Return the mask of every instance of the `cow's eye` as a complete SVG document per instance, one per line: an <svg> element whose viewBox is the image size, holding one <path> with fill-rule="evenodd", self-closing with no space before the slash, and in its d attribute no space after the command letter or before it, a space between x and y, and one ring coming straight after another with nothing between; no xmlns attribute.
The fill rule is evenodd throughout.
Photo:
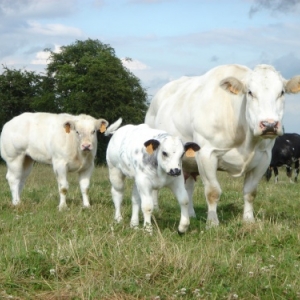
<svg viewBox="0 0 300 300"><path fill-rule="evenodd" d="M280 94L280 98L281 97L285 94L284 90L282 90Z"/></svg>
<svg viewBox="0 0 300 300"><path fill-rule="evenodd" d="M253 97L253 95L251 91L249 89L248 94L249 96Z"/></svg>
<svg viewBox="0 0 300 300"><path fill-rule="evenodd" d="M168 156L167 152L163 151L162 154L164 157L168 157Z"/></svg>
<svg viewBox="0 0 300 300"><path fill-rule="evenodd" d="M96 130L94 130L93 129L92 134L95 134Z"/></svg>
<svg viewBox="0 0 300 300"><path fill-rule="evenodd" d="M79 135L79 131L76 130L76 134Z"/></svg>

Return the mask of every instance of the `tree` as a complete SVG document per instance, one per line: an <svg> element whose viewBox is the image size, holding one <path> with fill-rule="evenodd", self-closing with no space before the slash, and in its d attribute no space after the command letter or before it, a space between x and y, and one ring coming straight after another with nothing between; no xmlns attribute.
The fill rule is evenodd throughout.
<svg viewBox="0 0 300 300"><path fill-rule="evenodd" d="M96 118L102 117L111 122L115 121L118 117L123 117L123 124L130 123L134 124L143 123L147 107L146 101L147 97L146 91L141 87L140 80L125 67L123 65L120 59L116 57L114 49L108 45L96 40L89 39L85 41L77 41L73 44L61 47L61 52L55 53L49 50L50 54L50 62L47 67L47 79L53 78L53 83L48 86L54 90L55 98L55 104L61 112L76 114L86 113L91 115ZM100 162L104 161L107 142L101 135L97 155ZM46 93L51 96L51 89Z"/></svg>
<svg viewBox="0 0 300 300"><path fill-rule="evenodd" d="M34 102L35 98L39 97L41 93L40 86L42 81L42 77L38 75L31 71L10 69L4 66L4 70L0 77L0 122L1 128L8 121L14 117L24 112L35 111Z"/></svg>

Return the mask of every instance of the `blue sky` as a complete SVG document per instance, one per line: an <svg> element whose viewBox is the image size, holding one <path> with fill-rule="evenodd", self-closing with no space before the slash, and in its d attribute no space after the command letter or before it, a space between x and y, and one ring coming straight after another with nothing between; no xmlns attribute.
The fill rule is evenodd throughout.
<svg viewBox="0 0 300 300"><path fill-rule="evenodd" d="M260 63L271 64L287 79L300 74L300 0L63 0L0 0L0 70L2 65L17 69L25 69L42 72L46 66L47 56L43 51L46 47L58 52L60 46L72 44L77 40L96 39L113 47L118 58L130 57L132 62L126 65L141 81L142 85L147 89L150 99L165 83L183 76L200 75L218 65L232 63L242 64L251 68ZM286 96L286 107L284 123L287 132L300 132L300 95Z"/></svg>

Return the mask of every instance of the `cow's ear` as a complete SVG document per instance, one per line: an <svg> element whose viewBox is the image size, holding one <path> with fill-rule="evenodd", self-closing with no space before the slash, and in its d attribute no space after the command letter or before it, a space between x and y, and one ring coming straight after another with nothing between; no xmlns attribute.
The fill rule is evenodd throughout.
<svg viewBox="0 0 300 300"><path fill-rule="evenodd" d="M185 153L186 157L195 157L195 152L199 151L200 150L200 146L197 144L193 142L187 142L184 146Z"/></svg>
<svg viewBox="0 0 300 300"><path fill-rule="evenodd" d="M144 144L144 145L146 148L147 153L149 154L153 154L153 152L157 149L160 144L159 140L151 139L147 141Z"/></svg>
<svg viewBox="0 0 300 300"><path fill-rule="evenodd" d="M220 87L229 92L233 94L237 95L243 92L244 88L244 87L243 83L236 78L234 77L228 77L224 79L220 82Z"/></svg>
<svg viewBox="0 0 300 300"><path fill-rule="evenodd" d="M63 126L65 130L66 133L70 133L71 130L74 129L74 123L72 121L69 121L65 122Z"/></svg>
<svg viewBox="0 0 300 300"><path fill-rule="evenodd" d="M104 133L105 132L108 125L109 124L108 121L107 121L104 119L99 119L98 121L97 128L99 129L100 133Z"/></svg>
<svg viewBox="0 0 300 300"><path fill-rule="evenodd" d="M300 91L300 76L296 76L290 79L291 80L286 81L285 88L286 93L299 93Z"/></svg>

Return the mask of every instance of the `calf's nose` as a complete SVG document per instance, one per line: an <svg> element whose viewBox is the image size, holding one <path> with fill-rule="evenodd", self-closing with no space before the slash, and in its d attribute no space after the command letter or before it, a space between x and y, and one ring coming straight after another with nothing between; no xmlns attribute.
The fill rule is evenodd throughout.
<svg viewBox="0 0 300 300"><path fill-rule="evenodd" d="M82 144L82 150L85 151L90 151L92 147L91 148L91 144Z"/></svg>
<svg viewBox="0 0 300 300"><path fill-rule="evenodd" d="M181 174L181 170L178 168L174 168L173 170L172 168L168 174L172 176L179 176Z"/></svg>

